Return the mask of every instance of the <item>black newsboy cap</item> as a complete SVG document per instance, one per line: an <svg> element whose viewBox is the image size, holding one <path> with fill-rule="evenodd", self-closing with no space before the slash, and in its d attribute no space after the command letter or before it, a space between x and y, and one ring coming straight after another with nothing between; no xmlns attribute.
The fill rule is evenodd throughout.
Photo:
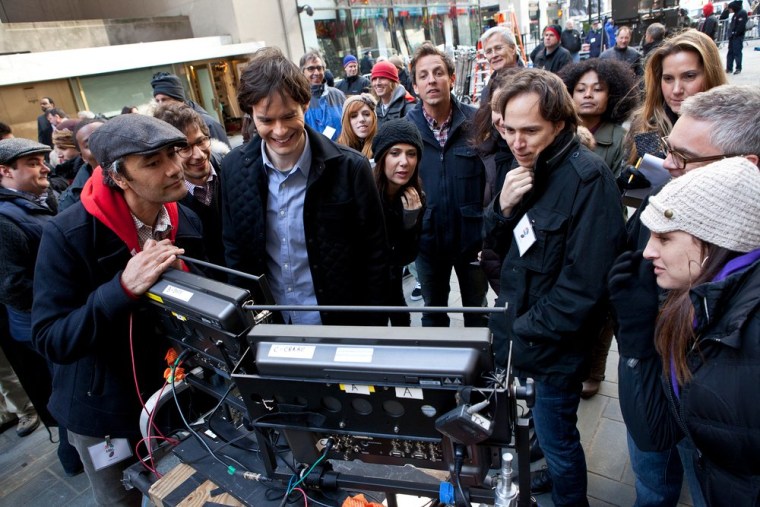
<svg viewBox="0 0 760 507"><path fill-rule="evenodd" d="M187 138L180 130L165 122L153 117L140 114L127 114L114 117L92 133L89 139L89 147L95 158L104 170L108 169L115 160L130 155L146 155L154 153L168 146L187 144Z"/></svg>
<svg viewBox="0 0 760 507"><path fill-rule="evenodd" d="M36 154L43 154L51 151L50 147L32 140L21 138L8 138L0 141L0 165L8 165L20 157Z"/></svg>

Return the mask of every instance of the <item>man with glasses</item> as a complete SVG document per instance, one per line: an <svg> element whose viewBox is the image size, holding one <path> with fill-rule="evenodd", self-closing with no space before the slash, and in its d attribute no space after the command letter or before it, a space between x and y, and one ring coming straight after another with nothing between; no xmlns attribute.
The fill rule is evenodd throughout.
<svg viewBox="0 0 760 507"><path fill-rule="evenodd" d="M628 223L628 251L617 260L609 276L610 296L617 321L616 334L620 356L618 385L621 410L628 432L628 444L632 467L635 475L636 505L676 506L680 496L683 473L694 473L692 460L684 460L682 470L679 452L689 452L686 438L676 445L681 436L670 413L668 403L659 381L663 369L654 345L654 329L660 295L655 282L651 262L642 259L642 251L650 236L649 230L641 224L638 213L648 205L648 198ZM741 155L757 165L760 159L760 131L757 127L760 108L760 88L753 86L723 85L690 97L682 104L679 118L667 138L663 142L667 155L664 166L674 178L719 159ZM695 505L701 505L701 491L690 491ZM737 97L741 97L742 107L736 108Z"/></svg>
<svg viewBox="0 0 760 507"><path fill-rule="evenodd" d="M519 58L517 52L517 45L513 34L506 28L502 26L497 26L489 29L482 35L480 39L485 57L488 62L492 72L505 68L523 66L522 62ZM481 93L480 102L482 103L486 102L490 99L489 94L488 87L484 86Z"/></svg>
<svg viewBox="0 0 760 507"><path fill-rule="evenodd" d="M134 462L134 446L141 438L138 424L141 402L162 386L168 342L156 332L157 322L145 308L144 294L168 268L188 269L176 256L204 257L199 217L176 202L187 194L180 155L190 153L185 134L157 118L136 114L125 114L112 119L89 136L89 147L100 164L82 190L81 201L47 223L43 231L35 273L32 318L32 340L37 350L56 365L53 382L53 393L48 404L51 414L68 429L70 441L78 451L98 505L139 506L142 498L137 490L126 491L121 482L124 469Z"/></svg>
<svg viewBox="0 0 760 507"><path fill-rule="evenodd" d="M309 51L303 55L300 61L300 68L309 82L311 89L311 99L305 117L306 124L334 141L340 136L342 125L342 110L345 100L345 96L343 92L325 83L325 64L320 54L316 51Z"/></svg>
<svg viewBox="0 0 760 507"><path fill-rule="evenodd" d="M180 202L194 211L201 220L207 256L212 264L225 265L222 239L221 196L221 187L219 180L222 159L228 151L226 145L211 141L208 127L200 116L189 106L182 104L171 104L157 109L153 116L168 123L184 133L188 142L187 153L180 151L185 183L188 193ZM221 278L225 276L220 272L209 273L212 277Z"/></svg>

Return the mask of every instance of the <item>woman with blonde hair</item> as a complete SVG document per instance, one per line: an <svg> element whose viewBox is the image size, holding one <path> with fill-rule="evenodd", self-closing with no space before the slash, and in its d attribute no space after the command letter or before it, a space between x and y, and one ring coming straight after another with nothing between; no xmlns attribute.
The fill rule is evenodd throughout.
<svg viewBox="0 0 760 507"><path fill-rule="evenodd" d="M644 75L644 87L646 91L643 104L634 112L625 144L629 151L628 163L633 165L647 153L657 153L662 151L660 139L669 134L680 113L680 106L685 99L695 94L727 83L725 72L716 44L710 37L694 29L689 29L669 39L651 53L647 60Z"/></svg>
<svg viewBox="0 0 760 507"><path fill-rule="evenodd" d="M369 159L373 159L372 146L372 141L377 132L377 117L375 113L376 101L370 94L363 93L359 95L350 96L344 101L342 119L342 130L337 142L350 147L360 152Z"/></svg>

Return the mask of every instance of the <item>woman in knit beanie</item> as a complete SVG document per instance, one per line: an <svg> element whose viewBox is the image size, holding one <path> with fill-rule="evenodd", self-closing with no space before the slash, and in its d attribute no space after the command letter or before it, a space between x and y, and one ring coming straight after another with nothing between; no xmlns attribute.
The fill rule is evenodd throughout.
<svg viewBox="0 0 760 507"><path fill-rule="evenodd" d="M672 181L650 200L640 219L652 234L642 256L652 262L657 285L670 291L657 319L655 345L662 358L669 399L693 449L687 453L679 446L683 459L700 463L693 473L686 472L691 488L700 487L708 505L756 505L760 499L760 392L760 254L760 169L745 158L738 157L722 160L690 172Z"/></svg>
<svg viewBox="0 0 760 507"><path fill-rule="evenodd" d="M337 143L348 146L360 152L371 160L373 155L372 150L372 141L377 131L377 118L375 113L376 101L371 95L364 93L357 95L348 96L343 104L342 129Z"/></svg>
<svg viewBox="0 0 760 507"><path fill-rule="evenodd" d="M386 230L391 253L390 259L391 273L387 303L391 306L406 306L402 284L403 267L411 263L418 256L419 238L425 206L425 199L419 176L418 169L423 149L420 133L414 124L403 119L385 121L371 143L376 163L374 170L375 179L381 198L384 210ZM410 318L408 312L389 315L392 326L410 326Z"/></svg>

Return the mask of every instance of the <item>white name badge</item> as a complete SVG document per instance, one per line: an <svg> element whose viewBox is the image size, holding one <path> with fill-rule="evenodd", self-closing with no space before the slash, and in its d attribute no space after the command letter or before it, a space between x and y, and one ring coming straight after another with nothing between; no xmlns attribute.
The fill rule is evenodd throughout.
<svg viewBox="0 0 760 507"><path fill-rule="evenodd" d="M527 250L536 242L536 236L527 213L526 213L518 223L513 232L518 248L521 258Z"/></svg>
<svg viewBox="0 0 760 507"><path fill-rule="evenodd" d="M95 472L122 461L132 456L132 450L128 440L123 438L106 438L103 442L88 447L88 451L92 460Z"/></svg>
<svg viewBox="0 0 760 507"><path fill-rule="evenodd" d="M327 126L323 131L323 135L324 135L330 139L332 139L333 135L337 132L335 128L331 126Z"/></svg>

